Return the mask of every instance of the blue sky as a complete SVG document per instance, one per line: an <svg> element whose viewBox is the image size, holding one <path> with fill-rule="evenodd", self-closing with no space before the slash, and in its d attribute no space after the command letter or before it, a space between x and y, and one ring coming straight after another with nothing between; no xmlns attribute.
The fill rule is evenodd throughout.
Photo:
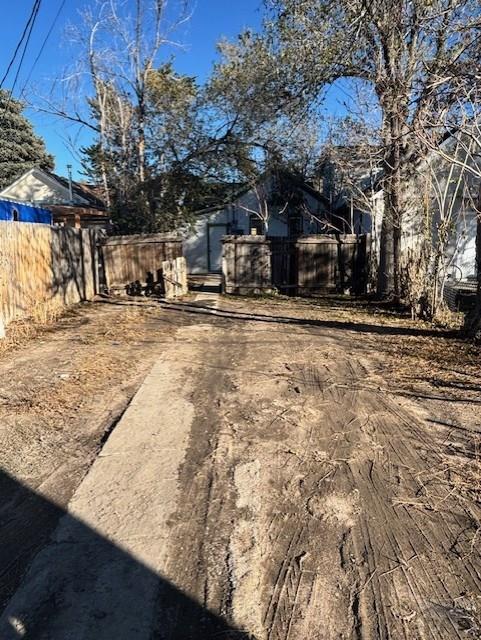
<svg viewBox="0 0 481 640"><path fill-rule="evenodd" d="M197 0L192 17L185 27L182 36L185 47L177 52L175 66L179 72L195 76L202 82L207 78L216 56L216 44L222 37L233 38L245 27L259 28L262 16L262 0ZM25 95L28 99L37 92L45 94L53 78L59 75L68 64L71 53L65 39L65 30L68 24L79 20L78 11L90 4L90 0L67 0L48 42L37 64L31 73L33 63L63 0L43 0L38 18L14 94L19 96L30 73L31 78L25 90ZM78 177L79 162L69 149L65 139L75 133L64 121L54 121L29 109L27 113L33 123L36 131L45 139L48 150L55 156L57 172L66 175L66 165L70 162L74 167L74 173ZM2 44L0 52L0 69L2 77L31 10L33 0L19 0L13 2L3 1L0 29L0 40ZM82 132L76 141L77 148L89 141L88 132ZM11 89L14 76L12 72L4 83L5 88ZM334 101L336 96L331 93L330 102Z"/></svg>
<svg viewBox="0 0 481 640"><path fill-rule="evenodd" d="M261 22L260 0L197 0L192 17L186 26L182 38L185 48L177 52L175 66L178 71L198 77L201 82L208 76L216 54L216 42L223 37L233 38L244 26L257 27ZM78 11L89 4L89 0L66 0L65 5L40 59L34 69L25 92L27 98L35 92L43 92L49 85L52 78L61 73L68 63L69 50L64 37L66 25L78 21ZM2 77L31 10L34 0L19 0L2 3L2 19L0 25L0 70ZM75 132L62 121L54 122L42 115L29 110L28 115L34 125L36 132L45 139L48 149L56 158L56 170L62 174L66 174L66 165L71 162L77 171L78 163L69 150L64 139ZM40 11L15 91L15 97L20 94L45 37L61 4L61 0L43 0ZM11 89L14 77L12 72L4 83L5 88ZM85 132L78 141L79 146L89 138Z"/></svg>

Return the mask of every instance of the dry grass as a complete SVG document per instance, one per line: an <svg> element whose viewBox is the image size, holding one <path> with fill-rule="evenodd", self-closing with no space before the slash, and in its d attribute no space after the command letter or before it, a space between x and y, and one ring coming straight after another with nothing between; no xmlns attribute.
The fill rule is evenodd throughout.
<svg viewBox="0 0 481 640"><path fill-rule="evenodd" d="M463 339L461 335L457 339L452 333L462 325L462 314L449 313L443 317L444 322L442 326L415 319L401 309L378 304L368 300L334 296L301 299L282 296L270 297L264 296L255 301L259 312L329 323L338 323L353 332L356 351L378 360L379 372L391 388L406 388L414 391L417 386L428 384L443 390L448 396L455 396L461 393L479 395L481 391L481 347ZM229 297L229 306L244 307L247 299ZM356 326L361 330L356 336Z"/></svg>
<svg viewBox="0 0 481 640"><path fill-rule="evenodd" d="M459 512L459 507L465 514L469 514L471 521L471 526L465 529L465 536L456 541L456 549L451 549L464 557L479 551L481 540L481 437L477 435L470 439L461 451L453 451L449 445L441 454L441 461L426 471L417 474L416 478L419 488L415 497L402 499L395 502L402 505L419 507L438 512Z"/></svg>
<svg viewBox="0 0 481 640"><path fill-rule="evenodd" d="M125 357L123 351L126 346L139 340L139 332L152 310L135 307L125 307L113 323L110 317L96 322L95 331L81 331L76 339L76 343L82 345L83 357L73 359L68 363L68 353L61 371L54 372L55 384L49 379L38 379L34 375L30 381L25 381L19 390L7 397L0 397L0 407L7 411L14 409L19 414L30 414L42 419L44 425L55 425L59 423L59 418L74 414L82 405L84 399L96 394L100 379L103 385L118 375L119 369L126 367ZM53 325L60 318L53 313L49 314L43 309L39 315L29 321L20 321L11 325L12 331L1 345L0 356L27 343ZM61 315L67 320L67 313L64 309ZM75 309L68 312L70 316L75 316ZM90 349L95 344L95 350Z"/></svg>
<svg viewBox="0 0 481 640"><path fill-rule="evenodd" d="M0 357L13 349L23 345L59 320L66 312L66 308L57 301L49 299L37 300L31 298L28 303L24 318L12 322L7 326L5 339L0 340Z"/></svg>

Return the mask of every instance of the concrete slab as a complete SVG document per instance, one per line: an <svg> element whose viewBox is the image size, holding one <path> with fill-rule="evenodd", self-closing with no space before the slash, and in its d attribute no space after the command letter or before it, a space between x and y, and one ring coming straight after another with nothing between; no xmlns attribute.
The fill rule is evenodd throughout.
<svg viewBox="0 0 481 640"><path fill-rule="evenodd" d="M200 349L200 342L191 341L196 332L196 326L178 329L177 339L153 368L69 504L68 512L62 519L50 544L37 555L22 585L10 602L0 620L0 639L10 640L26 637L38 640L149 640L155 621L155 608L159 592L167 584L162 578L165 542L169 532L168 522L176 506L178 469L182 462L194 413L190 398L196 349ZM200 334L205 338L205 327L200 327Z"/></svg>

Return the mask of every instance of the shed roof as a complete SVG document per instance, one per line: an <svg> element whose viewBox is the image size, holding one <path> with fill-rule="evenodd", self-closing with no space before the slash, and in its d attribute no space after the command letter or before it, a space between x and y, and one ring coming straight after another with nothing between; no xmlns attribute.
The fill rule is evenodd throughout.
<svg viewBox="0 0 481 640"><path fill-rule="evenodd" d="M260 174L255 183L245 183L230 199L220 203L216 206L212 206L196 211L194 215L199 216L206 215L225 208L227 206L234 203L240 198L247 193L257 185L264 181L272 172L272 169ZM277 171L286 182L289 182L304 191L324 205L328 210L330 207L330 203L328 199L302 178L289 171L283 169Z"/></svg>

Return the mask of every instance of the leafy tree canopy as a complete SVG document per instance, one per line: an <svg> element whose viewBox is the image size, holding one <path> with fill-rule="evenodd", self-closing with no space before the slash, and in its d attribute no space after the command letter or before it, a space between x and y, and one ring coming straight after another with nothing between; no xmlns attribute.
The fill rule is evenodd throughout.
<svg viewBox="0 0 481 640"><path fill-rule="evenodd" d="M269 0L263 30L259 35L248 31L240 35L237 42L223 44L224 61L217 67L215 82L221 93L228 95L232 114L239 110L252 128L261 128L284 114L292 120L316 111L327 87L339 79L351 79L370 88L375 96L380 114L380 156L383 173L384 209L380 264L379 292L401 294L401 260L400 255L402 220L412 203L408 202L413 162L427 152L424 142L427 131L441 139L445 132L445 112L456 112L470 82L478 85L481 33L481 6L474 0Z"/></svg>

